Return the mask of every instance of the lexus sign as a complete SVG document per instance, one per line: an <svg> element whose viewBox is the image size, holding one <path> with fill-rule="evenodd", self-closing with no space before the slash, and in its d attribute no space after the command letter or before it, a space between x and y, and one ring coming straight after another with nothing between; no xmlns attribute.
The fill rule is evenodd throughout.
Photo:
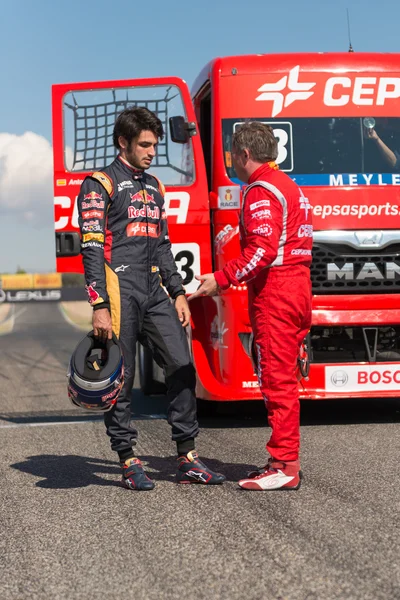
<svg viewBox="0 0 400 600"><path fill-rule="evenodd" d="M61 289L51 290L47 289L41 290L4 290L0 289L0 303L13 303L32 302L61 301Z"/></svg>

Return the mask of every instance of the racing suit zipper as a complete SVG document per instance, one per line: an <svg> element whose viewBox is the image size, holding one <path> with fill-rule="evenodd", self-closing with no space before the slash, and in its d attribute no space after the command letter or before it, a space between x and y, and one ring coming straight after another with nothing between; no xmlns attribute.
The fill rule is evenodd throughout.
<svg viewBox="0 0 400 600"><path fill-rule="evenodd" d="M151 291L150 287L151 287L150 275L151 267L151 261L150 242L148 224L148 213L147 204L144 200L143 204L145 209L146 226L147 240L148 265L147 277L148 283L148 294L150 295ZM142 181L140 183L143 193L143 199L146 200L146 190Z"/></svg>

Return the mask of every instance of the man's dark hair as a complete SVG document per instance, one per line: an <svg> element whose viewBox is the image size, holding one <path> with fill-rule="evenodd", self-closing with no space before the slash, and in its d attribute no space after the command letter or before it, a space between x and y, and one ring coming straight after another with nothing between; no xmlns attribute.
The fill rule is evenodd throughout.
<svg viewBox="0 0 400 600"><path fill-rule="evenodd" d="M124 137L130 146L133 139L138 137L143 130L151 130L159 139L163 139L164 133L163 126L161 121L156 115L156 114L144 107L130 107L120 113L115 123L113 133L113 140L114 146L118 149L120 148L118 140L120 136Z"/></svg>
<svg viewBox="0 0 400 600"><path fill-rule="evenodd" d="M251 122L247 122L241 125L232 136L232 144L239 152L248 149L251 159L260 163L264 163L276 160L278 153L277 141L270 126L256 121Z"/></svg>

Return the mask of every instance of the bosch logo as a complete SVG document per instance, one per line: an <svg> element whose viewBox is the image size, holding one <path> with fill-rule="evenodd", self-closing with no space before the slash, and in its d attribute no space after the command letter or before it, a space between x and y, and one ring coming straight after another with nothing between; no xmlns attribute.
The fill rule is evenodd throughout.
<svg viewBox="0 0 400 600"><path fill-rule="evenodd" d="M333 373L331 377L331 382L337 387L343 387L347 384L348 380L348 376L346 372L342 370L338 370Z"/></svg>
<svg viewBox="0 0 400 600"><path fill-rule="evenodd" d="M309 91L317 84L313 82L305 83L299 83L299 75L300 67L299 65L290 70L289 74L283 77L274 83L267 83L261 86L257 91L262 92L256 99L256 101L273 101L273 106L271 116L274 117L279 114L282 110L290 105L297 100L307 100L315 93Z"/></svg>

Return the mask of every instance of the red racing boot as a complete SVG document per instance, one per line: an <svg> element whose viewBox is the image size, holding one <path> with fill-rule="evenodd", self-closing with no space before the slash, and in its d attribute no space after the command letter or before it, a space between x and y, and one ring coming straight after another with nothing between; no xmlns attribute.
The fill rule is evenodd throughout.
<svg viewBox="0 0 400 600"><path fill-rule="evenodd" d="M276 460L271 457L266 466L258 470L252 472L248 474L248 478L239 481L238 483L241 488L247 490L265 491L276 490L298 490L301 484L302 474L299 461L289 461L285 462Z"/></svg>
<svg viewBox="0 0 400 600"><path fill-rule="evenodd" d="M176 475L176 479L177 483L186 484L194 484L213 485L222 484L225 480L225 476L221 474L213 472L203 463L199 460L197 451L192 450L185 456L178 456L178 469Z"/></svg>

